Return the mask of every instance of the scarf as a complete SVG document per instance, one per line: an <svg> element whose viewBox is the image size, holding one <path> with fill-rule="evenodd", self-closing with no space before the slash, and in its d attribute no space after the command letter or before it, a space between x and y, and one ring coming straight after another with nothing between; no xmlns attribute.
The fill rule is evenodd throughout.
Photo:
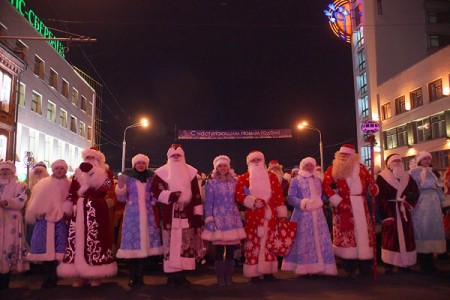
<svg viewBox="0 0 450 300"><path fill-rule="evenodd" d="M144 171L140 172L133 168L134 169L125 169L123 172L123 174L138 180L143 183L145 183L148 179L154 175L154 173L152 170L148 169L147 169Z"/></svg>

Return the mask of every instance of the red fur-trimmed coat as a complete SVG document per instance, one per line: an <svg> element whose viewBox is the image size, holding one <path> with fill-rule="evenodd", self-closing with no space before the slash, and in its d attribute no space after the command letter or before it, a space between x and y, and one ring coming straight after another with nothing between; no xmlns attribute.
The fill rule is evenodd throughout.
<svg viewBox="0 0 450 300"><path fill-rule="evenodd" d="M113 252L113 240L112 227L110 219L106 196L114 187L113 174L110 170L106 170L106 174L101 174L105 177L100 187L89 187L82 195L78 195L81 186L77 174L73 177L69 192L68 200L74 204L74 213L70 221L69 233L67 246L63 261L58 267L57 272L60 277L102 278L114 276L117 272L117 266Z"/></svg>
<svg viewBox="0 0 450 300"><path fill-rule="evenodd" d="M254 206L256 198L249 194L249 173L247 172L239 177L236 188L236 201L245 206L245 230L246 234L245 247L244 277L256 277L265 274L270 274L278 272L278 264L275 256L266 249L266 242L268 234L276 229L277 217L283 218L287 217L287 210L278 177L273 173L269 171L269 177L272 193L272 195L268 202L266 207L256 208Z"/></svg>
<svg viewBox="0 0 450 300"><path fill-rule="evenodd" d="M335 180L332 175L333 166L330 166L324 174L323 187L324 192L331 202L333 209L333 243L336 255L346 259L369 259L373 257L372 251L373 243L373 228L366 198L366 193L369 192L373 197L378 194L378 187L375 183L373 178L364 165L359 163L359 176L347 179L350 181L360 179L361 191L356 195L351 195L350 187L346 179L341 179ZM355 218L352 207L351 196L360 197L362 204L367 226L368 234L368 241L363 241L369 245L357 245L355 234ZM363 257L356 253L359 246L365 248Z"/></svg>

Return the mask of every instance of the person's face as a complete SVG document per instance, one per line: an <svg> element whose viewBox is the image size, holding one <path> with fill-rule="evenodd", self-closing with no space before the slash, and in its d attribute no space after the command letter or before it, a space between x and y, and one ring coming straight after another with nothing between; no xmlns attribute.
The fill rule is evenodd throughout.
<svg viewBox="0 0 450 300"><path fill-rule="evenodd" d="M312 165L314 164L308 163L303 166L303 170L309 173L312 173L314 171L314 167L316 166Z"/></svg>
<svg viewBox="0 0 450 300"><path fill-rule="evenodd" d="M52 168L53 174L56 178L61 178L65 177L67 171L64 167L60 166L57 166Z"/></svg>
<svg viewBox="0 0 450 300"><path fill-rule="evenodd" d="M426 167L428 167L431 163L431 157L429 157L427 156L420 160L420 165Z"/></svg>
<svg viewBox="0 0 450 300"><path fill-rule="evenodd" d="M38 168L39 169L36 169L33 171L34 175L41 176L43 173L42 169Z"/></svg>
<svg viewBox="0 0 450 300"><path fill-rule="evenodd" d="M400 159L396 159L392 161L390 165L391 170L392 169L401 167L402 163L402 160Z"/></svg>
<svg viewBox="0 0 450 300"><path fill-rule="evenodd" d="M94 166L98 166L99 164L99 163L96 157L92 156L86 156L85 160L83 161L91 164Z"/></svg>
<svg viewBox="0 0 450 300"><path fill-rule="evenodd" d="M262 159L257 157L249 161L249 165L250 164L254 166L258 166L262 163Z"/></svg>
<svg viewBox="0 0 450 300"><path fill-rule="evenodd" d="M0 179L7 179L11 178L12 173L10 169L8 168L2 168L0 171Z"/></svg>
<svg viewBox="0 0 450 300"><path fill-rule="evenodd" d="M220 164L217 166L217 170L220 175L224 175L228 174L229 170L229 166L226 164Z"/></svg>
<svg viewBox="0 0 450 300"><path fill-rule="evenodd" d="M181 160L182 156L181 154L176 153L170 156L170 157L173 161L177 162Z"/></svg>
<svg viewBox="0 0 450 300"><path fill-rule="evenodd" d="M147 164L143 161L139 161L135 163L134 167L137 171L142 172L146 170L147 168Z"/></svg>
<svg viewBox="0 0 450 300"><path fill-rule="evenodd" d="M340 160L345 161L346 161L350 158L351 154L347 153L344 153L340 152L339 155Z"/></svg>

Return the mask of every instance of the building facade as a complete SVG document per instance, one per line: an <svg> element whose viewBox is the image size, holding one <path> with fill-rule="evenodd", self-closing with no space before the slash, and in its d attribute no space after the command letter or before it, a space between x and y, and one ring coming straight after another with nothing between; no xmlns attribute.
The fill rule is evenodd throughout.
<svg viewBox="0 0 450 300"><path fill-rule="evenodd" d="M17 169L19 174L26 172L23 160L26 152L32 152L35 161L43 161L49 166L55 159L65 159L69 165L69 171L73 171L81 161L81 150L92 146L96 138L94 129L95 119L96 95L95 90L88 83L64 58L64 48L61 42L53 40L47 41L41 37L55 37L51 32L33 11L23 0L0 0L0 26L1 30L0 39L3 45L11 50L25 62L25 68L18 74L16 88L17 107L15 155Z"/></svg>
<svg viewBox="0 0 450 300"><path fill-rule="evenodd" d="M381 104L388 101L388 97L394 97L392 101L403 94L404 90L386 91L388 83L401 73L424 60L429 56L450 44L450 2L446 0L398 0L394 1L380 0L349 0L347 5L352 26L351 31L351 37L354 77L355 106L357 125L357 143L363 161L366 165L370 165L370 148L366 142L361 127L362 123L368 120L379 122L382 118ZM425 105L428 97L424 97L424 106L413 111L405 113L402 117L403 123L415 122L419 115L437 115L443 112L441 102L445 106L446 98L438 104ZM377 134L377 144L375 155L375 165L383 165L384 158L389 151L384 154L382 137L386 135L385 130L390 130L395 123L394 118L383 123L381 127L383 132ZM442 84L448 86L448 72L446 77L441 74L437 78L426 77L414 79L417 88L422 87L424 92L428 93L427 79L432 81L442 77ZM418 149L427 150L434 149L434 144L422 144ZM384 86L383 96L379 91L380 86ZM410 96L405 94L405 105ZM417 68L427 69L421 63ZM420 110L427 110L421 114ZM417 144L421 142L416 138ZM428 111L435 108L434 112Z"/></svg>

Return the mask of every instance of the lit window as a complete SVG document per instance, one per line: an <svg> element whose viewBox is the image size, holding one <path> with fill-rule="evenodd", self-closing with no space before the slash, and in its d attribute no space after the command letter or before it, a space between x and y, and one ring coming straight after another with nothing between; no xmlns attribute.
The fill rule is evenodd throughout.
<svg viewBox="0 0 450 300"><path fill-rule="evenodd" d="M359 78L359 82L360 92L362 94L367 93L367 75L365 71L361 76L357 77Z"/></svg>
<svg viewBox="0 0 450 300"><path fill-rule="evenodd" d="M388 103L387 103L383 105L382 104L381 110L382 108L382 119L385 120L391 118L392 114L391 116L391 105L389 101Z"/></svg>
<svg viewBox="0 0 450 300"><path fill-rule="evenodd" d="M363 71L366 67L366 63L364 49L358 52L358 61L359 71Z"/></svg>
<svg viewBox="0 0 450 300"><path fill-rule="evenodd" d="M50 166L51 164L50 160L52 152L52 143L53 139L51 136L47 136L46 134L45 139L45 148L44 157L44 161L47 166Z"/></svg>
<svg viewBox="0 0 450 300"><path fill-rule="evenodd" d="M362 26L354 32L354 43L357 47L358 48L364 45L364 33L363 26Z"/></svg>
<svg viewBox="0 0 450 300"><path fill-rule="evenodd" d="M49 85L54 88L57 89L58 78L58 74L52 69L50 69Z"/></svg>
<svg viewBox="0 0 450 300"><path fill-rule="evenodd" d="M36 55L35 56L35 61L34 70L34 74L39 77L39 78L43 80L44 78L44 72L45 70L44 61Z"/></svg>
<svg viewBox="0 0 450 300"><path fill-rule="evenodd" d="M446 137L446 126L445 117L443 113L441 114L430 117L431 129L431 138L434 139L445 137Z"/></svg>
<svg viewBox="0 0 450 300"><path fill-rule="evenodd" d="M397 115L402 113L406 111L406 107L405 96L401 96L401 97L396 98L394 102L395 102L396 114Z"/></svg>
<svg viewBox="0 0 450 300"><path fill-rule="evenodd" d="M4 112L9 112L10 101L12 80L10 76L6 73L2 73L0 70L0 96L1 110L6 111Z"/></svg>
<svg viewBox="0 0 450 300"><path fill-rule="evenodd" d="M72 116L71 117L70 130L75 133L77 132L77 128L76 124L77 122L76 117Z"/></svg>
<svg viewBox="0 0 450 300"><path fill-rule="evenodd" d="M85 126L84 122L80 121L79 124L79 132L80 136L85 137L86 131L85 133L86 128L85 130Z"/></svg>
<svg viewBox="0 0 450 300"><path fill-rule="evenodd" d="M369 116L369 98L367 95L360 99L360 105L361 117L365 118Z"/></svg>
<svg viewBox="0 0 450 300"><path fill-rule="evenodd" d="M428 84L429 96L430 102L443 98L443 94L442 79L438 79Z"/></svg>
<svg viewBox="0 0 450 300"><path fill-rule="evenodd" d="M87 110L88 116L91 116L92 118L93 103L92 101L89 101L88 109Z"/></svg>
<svg viewBox="0 0 450 300"><path fill-rule="evenodd" d="M67 128L67 112L65 110L61 109L60 112L60 120L59 125L65 128Z"/></svg>
<svg viewBox="0 0 450 300"><path fill-rule="evenodd" d="M81 110L85 111L86 113L87 102L86 98L83 96L81 96L81 102L80 106Z"/></svg>
<svg viewBox="0 0 450 300"><path fill-rule="evenodd" d="M410 93L411 108L415 108L419 107L423 105L423 101L422 88L418 88Z"/></svg>
<svg viewBox="0 0 450 300"><path fill-rule="evenodd" d="M76 106L78 106L78 92L74 87L72 90L72 103Z"/></svg>
<svg viewBox="0 0 450 300"><path fill-rule="evenodd" d="M0 135L0 160L6 160L6 153L8 145L8 140L6 136L4 135Z"/></svg>
<svg viewBox="0 0 450 300"><path fill-rule="evenodd" d="M20 106L25 106L25 84L24 84L21 82L20 81L19 88L19 97L18 102Z"/></svg>
<svg viewBox="0 0 450 300"><path fill-rule="evenodd" d="M68 99L69 97L69 83L65 80L63 78L62 83L62 88L61 92L64 97Z"/></svg>
<svg viewBox="0 0 450 300"><path fill-rule="evenodd" d="M89 125L88 127L87 134L87 139L90 140L92 139L92 129Z"/></svg>

